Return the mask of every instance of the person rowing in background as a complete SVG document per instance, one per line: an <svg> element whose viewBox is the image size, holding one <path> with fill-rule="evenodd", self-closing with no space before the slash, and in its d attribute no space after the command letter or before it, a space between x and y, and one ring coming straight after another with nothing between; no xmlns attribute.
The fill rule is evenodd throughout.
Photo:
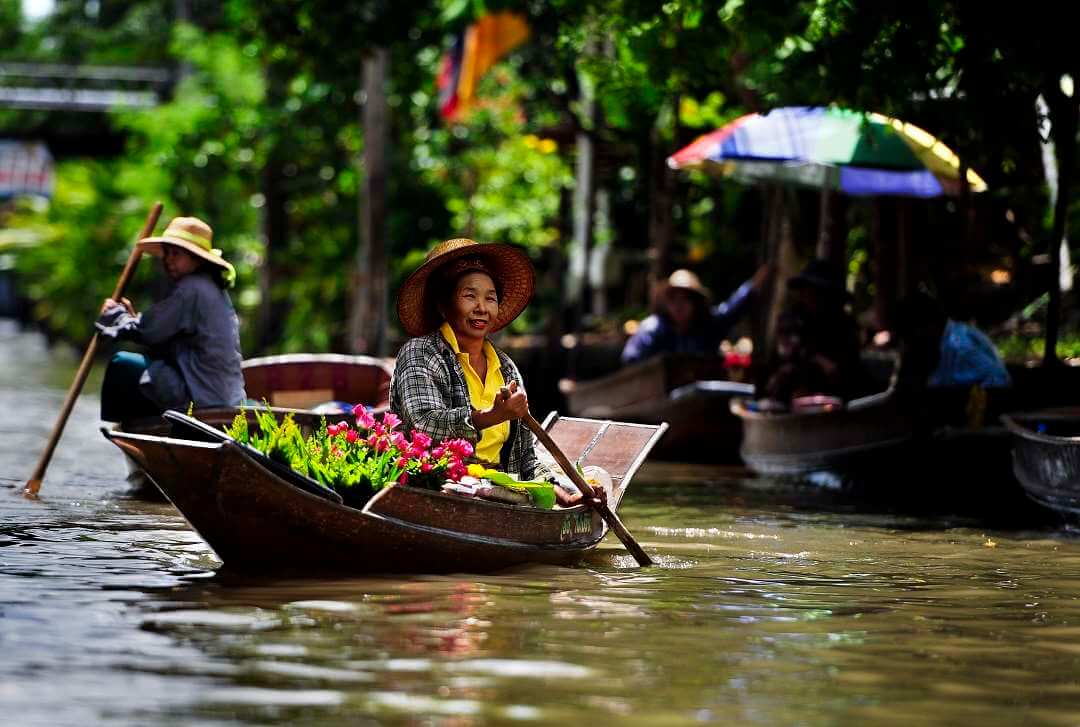
<svg viewBox="0 0 1080 727"><path fill-rule="evenodd" d="M710 306L711 294L694 273L685 269L676 270L669 277L656 296L655 312L643 320L636 331L625 344L621 357L623 364L638 363L658 354L671 353L717 354L720 344L734 326L746 313L772 273L769 265L762 265L749 280L744 283L725 301L715 306Z"/></svg>
<svg viewBox="0 0 1080 727"><path fill-rule="evenodd" d="M116 422L160 414L167 409L238 406L245 400L238 318L227 291L234 284L235 270L212 245L212 230L205 222L193 217L175 217L161 236L142 239L137 244L145 253L159 257L172 286L166 297L138 314L128 300L105 299L96 326L104 337L133 342L147 347L146 355L122 350L113 355L106 370L102 387L101 419Z"/></svg>

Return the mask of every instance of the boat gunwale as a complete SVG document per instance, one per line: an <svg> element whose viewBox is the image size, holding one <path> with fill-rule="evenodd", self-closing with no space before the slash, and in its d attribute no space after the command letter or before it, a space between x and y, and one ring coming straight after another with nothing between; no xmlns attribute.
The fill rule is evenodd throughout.
<svg viewBox="0 0 1080 727"><path fill-rule="evenodd" d="M1080 435L1072 436L1052 435L1038 432L1023 424L1021 420L1037 418L1052 422L1073 421L1080 423L1080 414L1025 412L1017 412L1002 415L1000 419L1008 431L1021 439L1047 444L1066 445L1080 445Z"/></svg>
<svg viewBox="0 0 1080 727"><path fill-rule="evenodd" d="M787 422L797 419L810 419L816 417L828 416L837 417L843 414L860 414L882 409L892 404L894 390L890 389L853 400L841 407L824 410L816 410L796 412L792 411L785 411L767 412L750 410L746 405L751 400L746 397L733 397L729 403L729 408L732 413L741 419L758 421Z"/></svg>
<svg viewBox="0 0 1080 727"><path fill-rule="evenodd" d="M369 512L368 508L385 492L389 491L389 487L384 488L378 492L360 508L335 502L308 492L283 478L260 462L247 451L248 446L232 440L214 443L160 436L103 429L108 439L162 442L170 446L189 447L212 450L234 447L246 458L264 472L285 484L290 488L316 501L328 504L352 512L368 514L390 520L384 516ZM537 515L555 514L561 516L568 514L577 514L591 509L581 504L555 510L546 510L532 506L522 505L465 497L414 487L410 492L422 493L422 496L448 500L457 503L464 502L470 506L497 511L503 509L514 511L527 510ZM320 486L318 482L308 477L309 481ZM296 472L297 477L307 476Z"/></svg>

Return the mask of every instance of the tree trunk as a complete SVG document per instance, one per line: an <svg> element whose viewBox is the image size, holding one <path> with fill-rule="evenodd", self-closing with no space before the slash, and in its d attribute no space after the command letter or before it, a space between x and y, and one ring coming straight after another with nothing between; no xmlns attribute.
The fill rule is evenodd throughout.
<svg viewBox="0 0 1080 727"><path fill-rule="evenodd" d="M649 179L649 211L648 226L650 261L650 281L652 289L672 271L672 245L674 238L673 206L675 193L675 175L666 162L669 144L661 135L658 127L654 127L650 135L650 151L651 159Z"/></svg>
<svg viewBox="0 0 1080 727"><path fill-rule="evenodd" d="M1053 229L1049 247L1051 266L1049 297L1046 322L1043 364L1050 365L1058 363L1056 348L1059 335L1061 299L1061 245L1065 235L1066 218L1071 195L1073 170L1075 159L1079 109L1076 100L1065 95L1056 82L1050 83L1047 93L1051 119L1051 132L1054 138L1058 167L1058 189L1054 209Z"/></svg>
<svg viewBox="0 0 1080 727"><path fill-rule="evenodd" d="M846 262L847 224L847 211L848 203L846 197L832 190L822 189L820 193L818 234L816 245L816 257L823 260L827 260L843 268Z"/></svg>
<svg viewBox="0 0 1080 727"><path fill-rule="evenodd" d="M386 229L386 154L389 141L389 113L385 89L388 74L389 54L386 48L378 48L364 59L362 77L364 100L361 119L364 136L362 165L363 181L360 194L359 235L353 305L350 321L350 349L354 352L382 356L387 352L387 269L385 247Z"/></svg>

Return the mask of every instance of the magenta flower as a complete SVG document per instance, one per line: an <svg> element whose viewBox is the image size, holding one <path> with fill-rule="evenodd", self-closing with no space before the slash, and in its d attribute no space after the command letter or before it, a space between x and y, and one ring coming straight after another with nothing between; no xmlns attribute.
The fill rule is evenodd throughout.
<svg viewBox="0 0 1080 727"><path fill-rule="evenodd" d="M400 452L405 453L409 448L409 444L404 434L400 432L396 431L391 434L391 440L393 444Z"/></svg>
<svg viewBox="0 0 1080 727"><path fill-rule="evenodd" d="M404 469L408 464L408 459L404 457L399 457L395 462L395 466L400 469Z"/></svg>
<svg viewBox="0 0 1080 727"><path fill-rule="evenodd" d="M412 434L412 441L414 448L418 448L422 450L426 450L431 446L432 438L424 433L419 431L414 430Z"/></svg>
<svg viewBox="0 0 1080 727"><path fill-rule="evenodd" d="M388 430L392 430L401 423L400 418L392 412L387 411L383 416L383 424Z"/></svg>
<svg viewBox="0 0 1080 727"><path fill-rule="evenodd" d="M359 433L353 429L349 429L346 433L346 440L351 444L356 443L359 438Z"/></svg>
<svg viewBox="0 0 1080 727"><path fill-rule="evenodd" d="M422 473L426 473L431 472L432 466L430 462L425 461L421 463L420 470Z"/></svg>
<svg viewBox="0 0 1080 727"><path fill-rule="evenodd" d="M376 452L383 453L389 449L390 445L388 440L384 437L378 437L371 440L372 445Z"/></svg>
<svg viewBox="0 0 1080 727"><path fill-rule="evenodd" d="M464 459L473 455L474 449L473 445L467 440L463 439L454 439L445 442L445 446L459 459Z"/></svg>
<svg viewBox="0 0 1080 727"><path fill-rule="evenodd" d="M372 429L375 425L375 418L365 409L361 408L361 412L356 413L356 426L363 429L368 430Z"/></svg>
<svg viewBox="0 0 1080 727"><path fill-rule="evenodd" d="M432 456L436 459L442 459L446 452L445 448L442 446L440 446L435 448L432 452Z"/></svg>
<svg viewBox="0 0 1080 727"><path fill-rule="evenodd" d="M398 483L403 485L407 484L408 479L409 475L408 472L402 472L398 478Z"/></svg>

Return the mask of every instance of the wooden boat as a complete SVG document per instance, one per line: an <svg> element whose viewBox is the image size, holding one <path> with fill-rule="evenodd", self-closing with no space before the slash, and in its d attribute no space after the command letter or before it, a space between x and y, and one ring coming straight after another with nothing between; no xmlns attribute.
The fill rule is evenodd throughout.
<svg viewBox="0 0 1080 727"><path fill-rule="evenodd" d="M652 455L658 459L718 463L737 463L741 430L738 419L731 415L728 406L731 398L753 396L753 385L726 380L727 371L721 358L683 354L667 354L627 367L599 379L577 382L567 394L568 408L575 416L613 418L622 421L649 423L668 422L670 429Z"/></svg>
<svg viewBox="0 0 1080 727"><path fill-rule="evenodd" d="M1046 521L1042 513L1020 492L1011 475L1009 431L996 423L1000 410L1015 401L1015 390L937 389L918 411L902 407L892 389L833 410L798 413L767 413L752 411L746 401L733 402L732 408L744 424L742 455L747 465L758 474L772 477L795 478L842 489L863 507L878 505L891 511L971 517L1001 525L1026 525Z"/></svg>
<svg viewBox="0 0 1080 727"><path fill-rule="evenodd" d="M301 353L246 359L242 365L246 393L251 402L266 402L278 417L291 413L303 430L310 430L319 425L323 417L330 424L350 416L338 406L321 406L337 401L349 405L364 403L378 413L389 407L389 386L392 373L392 365L381 359L361 355L319 354ZM146 478L138 463L128 458L128 480L135 496L159 499L161 494ZM164 435L171 428L160 416L124 421L118 427L124 432ZM242 409L234 407L196 409L193 414L196 418L219 429L231 423ZM249 424L254 424L253 414L248 410Z"/></svg>
<svg viewBox="0 0 1080 727"><path fill-rule="evenodd" d="M1012 471L1026 495L1039 504L1073 521L1080 519L1080 412L1074 409L1005 415L1000 418L1012 437Z"/></svg>
<svg viewBox="0 0 1080 727"><path fill-rule="evenodd" d="M848 405L820 411L779 413L755 411L747 399L736 399L731 402L731 412L742 421L743 433L740 453L745 463L757 473L775 476L802 476L821 471L846 472L869 460L879 458L883 452L895 451L910 440L912 435L912 424L898 409L891 389L878 394L851 401Z"/></svg>
<svg viewBox="0 0 1080 727"><path fill-rule="evenodd" d="M569 565L597 546L607 531L599 515L582 505L553 510L491 502L404 486L386 487L359 510L335 501L313 482L210 429L204 438L217 441L197 441L200 424L171 411L170 419L181 424L180 436L168 437L103 430L105 436L136 461L228 567L246 570L291 569L363 572L481 572L532 562ZM615 510L641 464L666 427L553 416L544 425L572 461L603 467L613 477L608 502Z"/></svg>

